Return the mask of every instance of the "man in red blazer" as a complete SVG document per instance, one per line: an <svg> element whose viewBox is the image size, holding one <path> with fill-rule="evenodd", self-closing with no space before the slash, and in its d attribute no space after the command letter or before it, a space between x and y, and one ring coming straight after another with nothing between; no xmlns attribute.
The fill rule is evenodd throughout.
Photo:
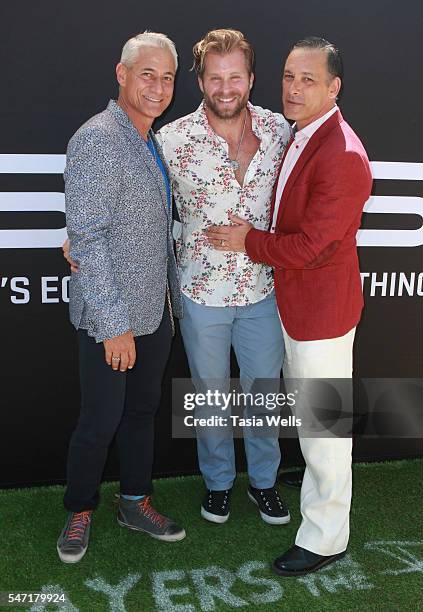
<svg viewBox="0 0 423 612"><path fill-rule="evenodd" d="M336 104L342 85L342 60L336 47L324 39L309 37L294 45L286 61L283 76L283 106L286 117L294 121L294 136L283 160L274 193L273 216L270 231L257 230L247 221L229 213L230 226L210 228L207 234L211 245L220 250L245 251L253 261L266 263L274 267L276 293L286 350L284 378L352 378L352 353L355 329L360 318L363 302L356 244L356 235L364 205L371 192L372 180L368 158L360 140L343 118ZM301 492L302 521L294 546L274 562L273 568L281 576L296 576L315 571L343 556L348 543L351 494L351 438L305 438L299 429L301 449L307 464Z"/></svg>

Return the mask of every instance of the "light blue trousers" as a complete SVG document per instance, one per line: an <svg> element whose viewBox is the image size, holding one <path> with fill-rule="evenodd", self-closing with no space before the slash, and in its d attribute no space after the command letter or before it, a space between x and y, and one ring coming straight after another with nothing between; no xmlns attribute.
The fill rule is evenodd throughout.
<svg viewBox="0 0 423 612"><path fill-rule="evenodd" d="M274 294L254 304L240 307L213 307L201 305L184 296L184 316L179 323L189 364L192 378L205 380L216 379L230 381L230 351L233 346L239 366L241 383L245 393L256 379L275 379L279 380L284 356L284 342ZM223 490L231 488L236 475L234 444L230 430L228 436L197 437L197 446L199 466L208 489ZM280 461L279 439L275 436L270 437L250 436L244 432L244 443L250 482L254 488L269 488L274 486Z"/></svg>

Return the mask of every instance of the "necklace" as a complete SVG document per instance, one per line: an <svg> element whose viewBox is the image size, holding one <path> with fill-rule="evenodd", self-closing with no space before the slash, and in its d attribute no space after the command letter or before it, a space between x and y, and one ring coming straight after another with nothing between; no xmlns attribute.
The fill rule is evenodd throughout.
<svg viewBox="0 0 423 612"><path fill-rule="evenodd" d="M239 154L242 142L244 137L246 125L247 113L247 109L245 109L245 111L243 127L240 140L239 141L236 154L235 159L230 159L228 154L228 158L229 164L234 171L235 171L239 170L240 166L238 159Z"/></svg>

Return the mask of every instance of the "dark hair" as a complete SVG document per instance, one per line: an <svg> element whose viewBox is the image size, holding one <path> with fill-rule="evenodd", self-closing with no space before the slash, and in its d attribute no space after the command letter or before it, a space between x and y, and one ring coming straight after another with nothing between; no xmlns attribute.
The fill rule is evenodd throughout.
<svg viewBox="0 0 423 612"><path fill-rule="evenodd" d="M343 90L343 61L339 49L333 44L322 38L314 36L309 36L299 41L292 46L291 51L297 48L303 48L313 50L325 50L327 57L327 68L329 73L333 78L338 77L341 79L341 87L337 97L339 98Z"/></svg>

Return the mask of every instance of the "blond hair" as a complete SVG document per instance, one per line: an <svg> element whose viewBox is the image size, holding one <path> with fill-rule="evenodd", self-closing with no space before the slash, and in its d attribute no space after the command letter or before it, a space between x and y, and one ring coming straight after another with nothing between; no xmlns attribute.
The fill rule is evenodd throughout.
<svg viewBox="0 0 423 612"><path fill-rule="evenodd" d="M208 52L212 52L220 54L228 54L235 50L240 49L244 54L249 75L253 72L254 56L254 51L252 46L245 37L242 32L232 29L217 29L209 32L198 42L194 45L193 50L194 61L192 69L196 72L199 77L203 76L205 65L205 58Z"/></svg>

